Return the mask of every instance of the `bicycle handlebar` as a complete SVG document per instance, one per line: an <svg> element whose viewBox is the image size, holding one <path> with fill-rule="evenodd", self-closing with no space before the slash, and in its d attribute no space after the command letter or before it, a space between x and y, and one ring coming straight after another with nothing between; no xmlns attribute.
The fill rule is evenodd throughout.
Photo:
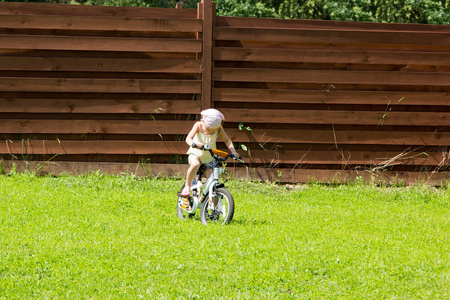
<svg viewBox="0 0 450 300"><path fill-rule="evenodd" d="M229 154L226 152L219 150L211 148L209 145L203 145L200 149L204 151L209 151L212 156L219 161L225 161L229 158L231 158L242 163L244 163L241 156L237 157L233 154Z"/></svg>

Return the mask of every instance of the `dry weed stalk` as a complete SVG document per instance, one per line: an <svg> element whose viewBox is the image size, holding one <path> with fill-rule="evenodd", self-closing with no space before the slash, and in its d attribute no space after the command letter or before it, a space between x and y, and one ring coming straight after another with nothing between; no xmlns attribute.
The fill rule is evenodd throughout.
<svg viewBox="0 0 450 300"><path fill-rule="evenodd" d="M310 151L312 147L311 146L308 150L302 157L294 166L289 173L290 176L293 171L301 162Z"/></svg>
<svg viewBox="0 0 450 300"><path fill-rule="evenodd" d="M409 150L411 149L409 148L407 149L395 156L389 159L375 165L370 171L374 173L377 172L384 170L389 167L402 164L402 162L398 160L405 160L405 156L412 151L410 151Z"/></svg>
<svg viewBox="0 0 450 300"><path fill-rule="evenodd" d="M442 158L438 165L437 165L435 169L430 172L428 177L428 181L430 181L432 176L441 170L449 159L450 157L450 151L442 151Z"/></svg>

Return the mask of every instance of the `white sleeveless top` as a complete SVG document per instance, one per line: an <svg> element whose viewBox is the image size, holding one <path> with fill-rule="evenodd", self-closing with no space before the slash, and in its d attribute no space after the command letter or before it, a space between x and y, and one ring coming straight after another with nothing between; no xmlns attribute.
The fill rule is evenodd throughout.
<svg viewBox="0 0 450 300"><path fill-rule="evenodd" d="M209 145L212 148L216 148L216 141L220 131L221 130L217 130L214 134L210 135L206 135L199 132L194 136L193 140L195 144L201 143L205 145ZM212 157L210 153L207 151L205 151L198 149L190 147L188 151L187 150L187 154L191 154L195 155L199 158L201 163L204 164L208 163L212 161Z"/></svg>

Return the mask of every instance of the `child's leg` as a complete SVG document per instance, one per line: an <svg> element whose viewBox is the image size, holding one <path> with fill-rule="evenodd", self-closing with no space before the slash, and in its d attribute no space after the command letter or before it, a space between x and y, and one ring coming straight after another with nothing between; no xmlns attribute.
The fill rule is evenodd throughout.
<svg viewBox="0 0 450 300"><path fill-rule="evenodd" d="M189 155L189 167L186 176L186 180L185 187L180 195L184 196L188 196L190 195L190 191L191 183L195 176L197 171L200 166L200 160L197 156L193 155Z"/></svg>

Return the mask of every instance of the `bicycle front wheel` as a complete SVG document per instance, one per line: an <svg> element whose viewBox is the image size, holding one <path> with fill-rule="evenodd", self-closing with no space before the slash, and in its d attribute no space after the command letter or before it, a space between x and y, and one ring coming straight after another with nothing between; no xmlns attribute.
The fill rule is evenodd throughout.
<svg viewBox="0 0 450 300"><path fill-rule="evenodd" d="M207 198L203 201L200 214L201 222L206 225L211 222L218 223L223 225L228 223L232 220L234 213L234 200L231 194L227 189L223 188L219 188L217 191L217 196L213 200L215 208L211 207Z"/></svg>

